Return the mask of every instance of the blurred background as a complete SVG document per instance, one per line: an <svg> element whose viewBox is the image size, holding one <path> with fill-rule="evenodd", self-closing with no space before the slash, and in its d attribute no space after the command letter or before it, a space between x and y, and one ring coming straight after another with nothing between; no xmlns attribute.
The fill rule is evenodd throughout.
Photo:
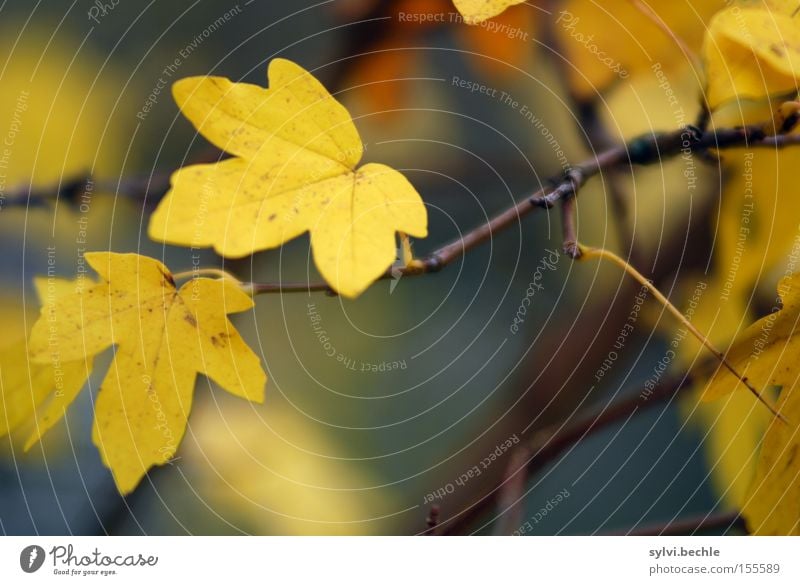
<svg viewBox="0 0 800 585"><path fill-rule="evenodd" d="M537 211L436 275L378 282L355 302L316 293L261 296L254 310L233 320L265 365L269 379L263 406L236 399L200 378L186 436L173 463L152 471L134 493L122 499L91 441L92 399L112 355L99 359L92 380L60 424L26 454L16 433L0 443L0 530L6 534L411 534L425 532L432 504L439 506L437 531L445 533L585 534L634 531L673 520L734 510L747 485L764 416L747 394L699 407L692 389L651 404L644 397L634 412L573 443L530 474L525 471L543 435L670 378L705 356L651 300L638 298L639 288L614 267L574 262L562 255L559 215ZM402 169L429 206L430 236L412 243L420 256L471 229L602 148L634 136L693 123L700 115L701 73L690 55L631 2L539 1L513 6L488 26L468 27L448 0L218 1L49 0L45 3L8 0L0 8L0 131L6 138L0 211L0 287L4 345L24 339L39 311L31 280L42 273L74 277L84 250L135 251L162 260L175 272L192 268L192 250L160 246L146 237L148 218L176 167L220 156L179 114L168 88L181 77L209 74L265 85L267 64L275 57L290 58L312 72L350 109L366 147L366 158ZM655 282L721 344L770 307L792 238L770 238L780 197L777 159L795 154L726 152L721 160L674 159L648 168L633 167L592 179L580 195L578 229L583 243L615 249ZM203 266L225 268L246 281L317 279L305 235L283 247L234 263L204 251ZM709 16L725 2L681 0L653 8L691 51L698 51ZM748 191L761 195L752 233L737 253L740 213ZM719 115L728 126L754 116L759 104L738 104ZM633 332L618 343L626 322ZM85 177L94 179L86 200Z"/></svg>

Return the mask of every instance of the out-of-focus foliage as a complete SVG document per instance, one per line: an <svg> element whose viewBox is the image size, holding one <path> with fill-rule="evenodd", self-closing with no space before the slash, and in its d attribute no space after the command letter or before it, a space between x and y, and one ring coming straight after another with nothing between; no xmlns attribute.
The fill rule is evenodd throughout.
<svg viewBox="0 0 800 585"><path fill-rule="evenodd" d="M0 350L0 386L2 393L0 404L0 437L20 429L31 429L24 448L29 448L63 418L67 406L71 403L82 388L91 372L91 361L81 358L70 361L62 361L59 356L45 364L36 363L29 359L27 335ZM76 282L59 279L38 278L35 282L40 303L47 306L58 298L65 297L73 292ZM15 307L16 312L23 313L19 307Z"/></svg>
<svg viewBox="0 0 800 585"><path fill-rule="evenodd" d="M764 6L757 8L734 6L718 13L710 23L703 50L705 60L707 80L707 100L712 110L728 100L761 98L770 95L797 91L797 75L800 69L800 27L792 15L797 9L796 3L787 1L775 6Z"/></svg>
<svg viewBox="0 0 800 585"><path fill-rule="evenodd" d="M781 280L778 289L783 305L781 309L756 322L737 337L728 354L730 361L741 371L746 372L749 380L763 388L774 386L780 387L778 410L788 420L773 419L768 427L761 449L756 474L742 509L751 530L757 534L800 535L800 460L797 456L800 449L800 433L798 429L800 406L797 389L800 372L797 365L800 340L797 331L800 318L800 276L794 275ZM715 399L733 392L741 392L738 382L725 370L718 370L705 390L704 398Z"/></svg>
<svg viewBox="0 0 800 585"><path fill-rule="evenodd" d="M321 432L318 425L286 404L273 404L267 412L260 412L243 403L226 402L222 403L205 403L190 423L192 431L184 457L190 479L196 479L195 488L218 509L236 521L241 528L254 533L279 535L372 534L384 532L398 508L378 479L367 475L356 462L336 456L342 450Z"/></svg>
<svg viewBox="0 0 800 585"><path fill-rule="evenodd" d="M699 51L711 16L726 4L723 0L652 2L639 2L628 0L614 0L603 2L588 0L567 0L562 3L556 3L555 22L551 24L559 35L570 65L568 69L574 91L583 97L590 97L621 79L634 81L637 76L650 76L656 67L667 71L693 68L692 57L684 52L684 47L689 51ZM695 78L700 72L694 71Z"/></svg>

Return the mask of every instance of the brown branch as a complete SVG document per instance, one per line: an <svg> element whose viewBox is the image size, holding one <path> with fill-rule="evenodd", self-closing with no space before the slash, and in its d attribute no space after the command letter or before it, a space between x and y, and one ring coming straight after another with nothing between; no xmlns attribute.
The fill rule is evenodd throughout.
<svg viewBox="0 0 800 585"><path fill-rule="evenodd" d="M170 184L171 171L159 171L148 174L142 174L119 178L97 178L88 172L73 177L65 178L49 185L39 186L31 184L22 184L0 193L0 208L13 206L28 207L44 207L58 201L62 201L77 207L80 203L81 195L104 193L136 200L144 200L155 205L167 192ZM185 164L212 163L227 159L228 155L213 147L208 147Z"/></svg>
<svg viewBox="0 0 800 585"><path fill-rule="evenodd" d="M748 533L744 520L737 511L712 514L706 514L677 520L662 524L655 524L630 530L614 532L610 535L647 536L671 536L694 535L699 532L723 530L723 535L731 530L740 531L744 533Z"/></svg>
<svg viewBox="0 0 800 585"><path fill-rule="evenodd" d="M630 258L631 262L637 266L641 263L633 243L633 232L629 223L629 213L628 196L622 181L623 169L617 168L611 168L604 179L605 186L611 203L615 227L620 246ZM568 89L566 89L576 110L578 129L582 131L588 147L594 152L610 148L616 143L602 122L599 110L599 101L595 99L581 99Z"/></svg>
<svg viewBox="0 0 800 585"><path fill-rule="evenodd" d="M335 291L325 282L320 281L318 282L285 282L263 283L243 283L243 288L253 295L276 293L309 292L325 292L331 295L336 295Z"/></svg>
<svg viewBox="0 0 800 585"><path fill-rule="evenodd" d="M763 125L751 125L742 127L705 131L689 126L667 132L644 135L600 152L593 158L573 167L563 175L551 180L549 184L455 240L416 260L409 266L395 270L387 269L380 279L387 279L401 275L414 276L439 271L470 250L488 241L495 235L537 209L549 209L559 202L575 196L587 180L605 171L620 169L628 166L653 164L687 151L694 153L705 153L712 149L723 149L740 147L777 149L800 143L800 134L786 134L767 136ZM156 175L115 181L96 182L90 177L82 177L69 181L63 181L49 190L32 189L31 185L7 192L4 198L0 198L0 208L13 203L31 205L44 203L55 198L76 199L91 182L95 190L114 187L113 191L140 195L150 201L166 190L166 175ZM291 283L272 282L268 283L248 283L254 294L323 291L335 294L325 282Z"/></svg>
<svg viewBox="0 0 800 585"><path fill-rule="evenodd" d="M434 504L430 507L428 515L426 519L426 523L427 529L421 534L424 536L432 536L436 534L436 529L439 522L439 518L440 510L439 506Z"/></svg>
<svg viewBox="0 0 800 585"><path fill-rule="evenodd" d="M575 259L579 258L581 254L577 235L575 215L575 198L571 197L566 199L562 200L562 228L563 250L570 258Z"/></svg>
<svg viewBox="0 0 800 585"><path fill-rule="evenodd" d="M506 512L498 520L497 527L493 532L497 535L511 535L523 524L524 508L524 497L527 486L528 473L526 468L532 454L530 444L524 444L515 450L506 469L502 487L498 495L498 506Z"/></svg>
<svg viewBox="0 0 800 585"><path fill-rule="evenodd" d="M583 416L569 425L553 425L533 435L527 447L532 454L524 468L524 473L530 474L536 473L561 454L568 448L578 443L593 432L624 420L638 411L672 398L681 391L691 386L694 378L688 373L681 373L663 381L648 394L638 392L597 412ZM466 532L471 525L497 507L502 495L507 478L482 499L455 516L442 522L441 534L450 535Z"/></svg>
<svg viewBox="0 0 800 585"><path fill-rule="evenodd" d="M416 276L439 271L470 250L488 241L495 235L537 209L549 209L559 202L575 196L588 179L605 171L633 165L649 165L677 155L685 151L693 153L705 153L712 149L722 149L742 147L751 148L757 147L777 149L800 143L800 134L767 136L762 124L704 132L692 126L680 128L670 132L643 135L624 144L605 149L594 158L575 166L565 174L550 181L550 186L541 189L451 242L442 246L426 256L416 260L409 266L384 272L380 279L388 279L399 275ZM314 282L294 288L285 288L278 283L252 284L255 294L315 290L322 290L335 294L324 282Z"/></svg>

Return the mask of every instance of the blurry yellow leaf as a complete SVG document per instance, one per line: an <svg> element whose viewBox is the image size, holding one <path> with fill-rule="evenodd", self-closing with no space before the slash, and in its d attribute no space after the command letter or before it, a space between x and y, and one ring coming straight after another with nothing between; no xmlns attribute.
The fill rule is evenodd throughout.
<svg viewBox="0 0 800 585"><path fill-rule="evenodd" d="M311 74L291 62L277 58L269 65L269 89L216 77L191 77L174 84L174 95L183 112L206 138L237 157L210 165L183 167L172 176L172 189L151 218L150 235L155 239L186 246L212 246L224 256L243 257L259 250L273 248L309 230L310 234L315 264L332 287L345 296L355 297L385 272L395 259L395 230L419 237L427 236L427 213L419 195L402 174L382 164L367 164L357 169L364 148L349 114Z"/></svg>
<svg viewBox="0 0 800 585"><path fill-rule="evenodd" d="M796 333L800 312L800 273L782 279L778 289L784 308L754 323L738 337L728 353L728 359L759 387L776 386L781 388L777 409L790 421L786 423L775 418L771 421L762 444L755 477L743 508L743 513L752 532L756 534L800 535L800 460L797 456L800 448L800 395L798 391L800 338ZM738 383L729 373L719 370L711 380L705 392L705 398L713 399L731 392Z"/></svg>
<svg viewBox="0 0 800 585"><path fill-rule="evenodd" d="M708 402L698 402L698 392L681 393L680 411L690 425L702 436L705 456L711 476L711 482L716 494L732 508L742 509L756 470L758 448L772 415L747 392L735 392L719 400Z"/></svg>
<svg viewBox="0 0 800 585"><path fill-rule="evenodd" d="M72 35L68 26L54 30L33 18L24 28L24 34L20 34L22 22L8 14L0 23L0 52L3 56L3 65L0 69L0 110L6 113L0 124L4 145L2 191L27 184L44 185L86 174L90 168L97 173L110 173L116 170L124 150L120 146L126 139L130 115L126 107L130 94L117 91L124 80L115 67L105 67L97 52L88 49L82 34Z"/></svg>
<svg viewBox="0 0 800 585"><path fill-rule="evenodd" d="M717 347L727 348L733 340L753 319L753 292L763 285L768 302L773 303L774 277L793 267L785 265L795 252L799 225L800 201L796 196L792 178L793 169L800 163L800 151L789 149L776 151L756 150L725 151L725 182L720 202L719 218L711 220L709 228L715 231L714 269L704 290L691 291L684 309L697 327L707 335ZM698 405L693 392L685 397L684 412L694 412L690 420L707 435L704 444L716 491L731 505L741 508L758 460L751 455L756 453L771 415L754 400L750 392L735 392L732 396ZM681 342L675 368L688 369L704 358L705 349L691 336ZM763 112L752 121L766 118ZM741 117L738 107L736 115Z"/></svg>
<svg viewBox="0 0 800 585"><path fill-rule="evenodd" d="M777 419L772 421L764 437L756 472L743 509L743 514L751 533L758 535L800 535L800 459L797 454L800 449L800 430L797 425L800 415L800 392L796 391L795 385L796 375L791 375L793 387L784 387L785 396L781 397L780 404L782 413L789 418L792 424L786 424Z"/></svg>
<svg viewBox="0 0 800 585"><path fill-rule="evenodd" d="M29 363L26 342L21 341L0 352L0 437L34 421L35 429L26 442L25 449L30 448L48 430L63 418L66 406L72 402L84 385L91 369L90 363L84 364L83 360L60 363L52 365ZM43 411L37 412L45 405Z"/></svg>
<svg viewBox="0 0 800 585"><path fill-rule="evenodd" d="M486 38L495 37L490 43L504 47L507 60L513 63L519 62L518 51L529 51L527 40L514 35L516 27L536 37L538 24L547 28L555 35L559 49L563 50L565 61L564 65L573 91L581 98L588 98L605 89L616 80L625 80L638 73L650 72L655 67L666 70L676 65L690 65L691 53L699 51L707 25L714 13L726 6L725 0L676 0L668 2L642 2L640 6L632 0L607 0L602 3L590 0L565 0L557 3L529 2L538 9L524 11L529 14L527 26L513 25L509 22L502 23L511 41L507 43L497 36L496 31L486 29ZM467 22L474 24L495 16L518 1L453 0ZM551 14L551 22L540 22L545 14ZM493 56L498 52L496 46L488 53ZM690 53L685 55L684 46Z"/></svg>
<svg viewBox="0 0 800 585"><path fill-rule="evenodd" d="M784 404L800 371L800 336L794 335L800 315L800 272L781 280L778 289L783 307L778 311L774 312L751 325L739 335L727 353L728 360L753 383L758 387L764 388L768 385L783 386L780 402ZM704 392L704 399L712 400L728 394L737 387L739 381L724 369L719 369L712 378ZM791 415L782 412L786 417Z"/></svg>
<svg viewBox="0 0 800 585"><path fill-rule="evenodd" d="M257 356L249 349L228 320L226 314L247 310L253 306L251 299L230 281L196 278L177 291L171 275L159 261L133 254L89 253L85 259L103 280L76 287L71 294L58 297L44 309L31 334L30 349L32 361L48 364L55 355L64 362L88 359L113 345L117 345L115 356L96 400L93 437L122 494L130 492L150 467L168 462L175 452L184 432L191 405L197 372L204 373L232 393L250 400L262 401L266 378Z"/></svg>
<svg viewBox="0 0 800 585"><path fill-rule="evenodd" d="M796 196L793 184L793 171L800 162L800 150L786 149L781 151L757 150L753 151L733 150L725 152L725 183L720 201L721 208L718 219L712 221L711 229L715 229L714 271L693 309L693 321L718 346L727 347L738 333L752 321L753 292L763 282L773 283L776 274L792 273L797 269L790 258L796 257L800 224L800 200ZM702 354L701 345L688 337L681 345L681 366L687 366Z"/></svg>
<svg viewBox="0 0 800 585"><path fill-rule="evenodd" d="M469 24L476 24L498 15L511 6L520 4L526 0L453 0L454 4L463 17L465 22Z"/></svg>
<svg viewBox="0 0 800 585"><path fill-rule="evenodd" d="M692 425L704 435L703 445L711 476L711 482L717 494L732 507L740 510L755 472L757 460L755 455L772 414L757 401L749 391L734 392L722 399L708 402L697 401L702 392L702 385L698 384L697 391L687 392L681 399L681 411ZM726 348L741 328L751 320L745 297L752 289L745 290L747 279L738 280L736 287L728 291L728 272L725 267L718 267L706 289L693 292L684 314L690 311L693 324L706 334L718 348ZM681 342L674 368L685 370L703 362L707 350L693 337L688 336ZM722 246L723 242L720 238L717 258L731 258L725 254L733 249Z"/></svg>
<svg viewBox="0 0 800 585"><path fill-rule="evenodd" d="M707 79L707 99L712 109L733 98L762 98L769 95L797 91L797 75L800 70L800 25L788 14L774 9L733 7L720 12L712 19L703 48Z"/></svg>
<svg viewBox="0 0 800 585"><path fill-rule="evenodd" d="M244 403L216 405L210 402L202 404L191 422L191 437L187 439L182 466L201 495L227 516L232 516L253 533L272 535L350 535L383 533L396 528L391 515L399 508L391 489L369 474L363 462L351 460L341 456L342 450L326 432L326 428L283 402L272 406L267 413L261 412Z"/></svg>
<svg viewBox="0 0 800 585"><path fill-rule="evenodd" d="M31 362L28 357L28 342L24 339L0 349L0 437L23 427L34 427L25 444L26 451L64 416L66 407L71 403L83 387L91 371L91 360L62 361L57 353L51 354L49 362L45 364ZM38 278L35 283L40 301L44 305L50 300L69 294L75 287L76 282L52 278Z"/></svg>
<svg viewBox="0 0 800 585"><path fill-rule="evenodd" d="M90 172L99 178L119 177L120 165L136 121L134 113L140 106L141 92L150 87L129 85L126 91L119 91L129 77L113 59L104 64L104 54L76 27L60 26L35 18L26 21L21 12L0 19L0 53L4 58L0 70L0 111L5 112L0 124L0 138L4 143L0 150L0 190L3 194L0 228L7 238L39 243L30 259L36 262L36 255L45 253L43 242L50 239L58 248L59 263L70 262L79 255L78 248L107 243L112 227L116 238L135 228L135 222L116 222L112 219L134 211L134 203L123 197L109 198L100 182L92 185L92 193L71 203L61 198L57 203L57 214L47 207L25 209L25 195L32 184L34 191L55 192L57 185L64 187ZM137 166L141 149L131 147L129 165ZM84 208L78 213L73 212L80 204Z"/></svg>
<svg viewBox="0 0 800 585"><path fill-rule="evenodd" d="M696 207L704 207L706 200L719 198L717 171L708 165L697 164L695 159L676 158L663 160L657 165L638 168L632 173L619 173L615 180L629 202L627 217L628 229L633 236L637 253L643 262L656 261L675 234L687 230L687 218L697 216ZM602 120L608 134L616 141L626 141L661 128L672 128L695 120L700 111L696 74L687 68L679 70L639 76L634 83L621 84L609 89L604 97L602 111ZM597 221L602 217L616 223L620 219L609 211L608 186L590 184L585 188L597 190L598 197L588 196L582 199L579 213L591 220L580 222L581 239L598 241L612 237L617 233L606 221Z"/></svg>
<svg viewBox="0 0 800 585"><path fill-rule="evenodd" d="M725 6L724 0L671 0L667 2L642 2L646 7L643 13L632 0L606 0L602 2L587 0L566 0L557 4L552 17L554 21L548 24L555 33L568 61L566 66L574 92L584 98L591 97L615 81L627 79L638 73L651 75L655 67L665 70L678 66L689 66L691 57L684 54L681 44L693 52L700 49L707 23L715 12Z"/></svg>

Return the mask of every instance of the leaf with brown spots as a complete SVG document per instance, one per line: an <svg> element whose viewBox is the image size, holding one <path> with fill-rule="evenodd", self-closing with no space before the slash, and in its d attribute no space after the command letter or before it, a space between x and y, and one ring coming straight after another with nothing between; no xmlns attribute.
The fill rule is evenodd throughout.
<svg viewBox="0 0 800 585"><path fill-rule="evenodd" d="M316 265L327 282L343 296L356 297L385 272L395 259L396 232L401 231L417 237L427 236L427 211L418 193L401 173L385 165L371 163L359 167L364 147L348 111L308 72L288 60L276 59L269 64L269 89L216 77L192 77L177 82L172 91L182 111L204 136L235 157L218 163L185 167L172 175L172 188L153 215L149 228L150 236L159 241L194 247L212 246L226 257L244 257L260 250L274 248L308 231Z"/></svg>
<svg viewBox="0 0 800 585"><path fill-rule="evenodd" d="M87 261L101 277L100 282L76 288L72 293L58 297L42 313L31 334L30 353L32 362L49 363L55 354L64 362L88 360L112 346L116 346L115 356L103 382L96 401L93 437L106 465L111 469L119 491L124 494L134 489L150 467L166 463L173 457L183 436L191 406L197 373L202 373L233 394L254 401L262 401L266 377L258 358L245 343L228 319L226 314L244 311L254 306L252 300L233 281L196 278L177 289L171 274L159 261L135 254L103 253L86 254Z"/></svg>

